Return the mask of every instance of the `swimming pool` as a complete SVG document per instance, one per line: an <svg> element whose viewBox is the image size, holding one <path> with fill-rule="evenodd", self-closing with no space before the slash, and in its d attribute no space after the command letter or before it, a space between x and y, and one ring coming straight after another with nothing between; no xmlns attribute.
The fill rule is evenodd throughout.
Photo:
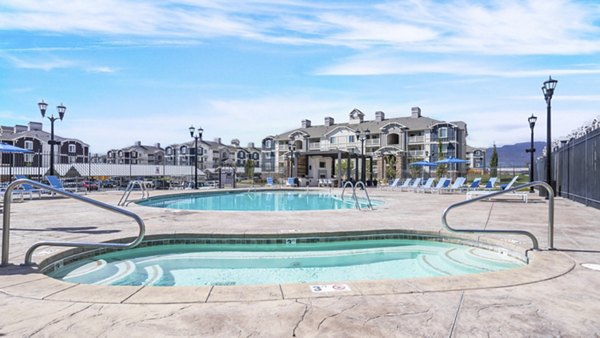
<svg viewBox="0 0 600 338"><path fill-rule="evenodd" d="M165 240L147 243L145 247L128 250L111 252L66 263L59 261L46 268L48 275L68 282L103 285L138 285L161 286L210 285L248 285L328 282L360 280L376 280L471 274L515 268L525 265L522 261L504 254L476 247L437 241L406 239L400 238L320 241L314 238L292 239L244 239L226 240L212 238L208 239L191 239Z"/></svg>
<svg viewBox="0 0 600 338"><path fill-rule="evenodd" d="M200 193L154 197L138 202L139 205L154 207L187 210L241 211L290 211L323 210L350 209L355 208L355 202L348 197L343 200L336 196L324 193L285 190L281 191L267 190L269 191L233 191ZM362 208L367 208L367 201L359 199ZM379 201L372 201L373 205L379 205Z"/></svg>

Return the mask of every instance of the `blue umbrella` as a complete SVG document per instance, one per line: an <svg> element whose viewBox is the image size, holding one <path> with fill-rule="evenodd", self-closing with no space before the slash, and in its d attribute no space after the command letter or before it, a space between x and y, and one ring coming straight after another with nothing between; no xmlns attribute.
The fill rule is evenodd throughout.
<svg viewBox="0 0 600 338"><path fill-rule="evenodd" d="M450 157L445 159L437 161L436 163L439 164L458 164L467 163L470 161L454 158L456 157Z"/></svg>
<svg viewBox="0 0 600 338"><path fill-rule="evenodd" d="M22 148L0 142L0 153L30 153L33 151L26 149Z"/></svg>
<svg viewBox="0 0 600 338"><path fill-rule="evenodd" d="M26 149L7 144L0 142L0 167L2 163L2 153L12 153L10 154L19 153L30 153L33 151ZM12 160L10 165L9 172L9 177L12 177Z"/></svg>
<svg viewBox="0 0 600 338"><path fill-rule="evenodd" d="M420 161L416 162L410 163L411 166L420 166L425 167L423 166L432 167L437 166L438 164L434 162L423 161Z"/></svg>

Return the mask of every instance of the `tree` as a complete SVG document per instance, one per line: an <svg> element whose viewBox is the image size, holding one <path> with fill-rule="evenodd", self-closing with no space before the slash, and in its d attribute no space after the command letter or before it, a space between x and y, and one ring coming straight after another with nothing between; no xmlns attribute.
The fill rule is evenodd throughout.
<svg viewBox="0 0 600 338"><path fill-rule="evenodd" d="M385 169L385 175L388 180L397 178L396 177L396 156L394 155L387 155L384 157Z"/></svg>
<svg viewBox="0 0 600 338"><path fill-rule="evenodd" d="M495 143L493 145L493 150L490 162L490 167L491 171L490 173L491 177L497 177L498 157L497 151Z"/></svg>
<svg viewBox="0 0 600 338"><path fill-rule="evenodd" d="M254 175L254 169L255 163L252 159L248 159L245 163L244 165L244 169L246 176L247 179L253 179Z"/></svg>
<svg viewBox="0 0 600 338"><path fill-rule="evenodd" d="M340 164L340 168L342 173L342 176L345 177L347 173L348 168L348 164L350 167L350 176L352 176L353 171L354 167L354 163L350 160L350 161L347 159L342 159ZM346 177L346 179L350 179L350 177Z"/></svg>
<svg viewBox="0 0 600 338"><path fill-rule="evenodd" d="M436 169L436 175L438 179L446 175L447 169L446 164L439 164ZM444 157L443 152L443 148L441 139L438 139L438 160L442 160Z"/></svg>

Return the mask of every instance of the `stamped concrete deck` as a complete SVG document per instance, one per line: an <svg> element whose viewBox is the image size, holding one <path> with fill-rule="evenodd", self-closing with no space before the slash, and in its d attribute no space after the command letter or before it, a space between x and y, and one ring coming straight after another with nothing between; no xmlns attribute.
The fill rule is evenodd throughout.
<svg viewBox="0 0 600 338"><path fill-rule="evenodd" d="M600 272L584 268L583 263L600 264L600 211L558 198L556 204L555 251L530 252L531 264L521 269L476 275L419 279L347 282L351 291L314 295L306 284L254 286L176 287L105 287L67 283L46 277L33 268L21 267L26 250L37 240L102 241L137 235L137 225L129 219L66 198L36 200L13 204L10 244L10 266L0 268L0 335L13 336L226 336L304 337L323 336L352 337L380 336L600 336ZM386 201L374 211L254 212L221 212L165 210L132 205L127 209L140 215L146 223L148 235L189 233L253 235L392 230L437 232L451 235L441 228L440 218L442 211L450 204L464 199L464 195L426 195L394 191L370 190L372 197ZM533 194L528 205L514 200L475 203L452 212L448 219L453 226L477 229L523 229L531 231L539 238L542 249L547 246L547 203ZM528 238L516 236L485 236L480 239L524 251L532 245ZM43 246L34 253L33 262L39 262L66 249ZM121 196L116 191L88 194L92 198L115 205Z"/></svg>

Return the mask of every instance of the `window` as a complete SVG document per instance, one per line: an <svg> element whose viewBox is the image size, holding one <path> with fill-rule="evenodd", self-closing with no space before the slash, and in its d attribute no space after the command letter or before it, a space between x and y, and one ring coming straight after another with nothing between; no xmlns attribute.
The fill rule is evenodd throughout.
<svg viewBox="0 0 600 338"><path fill-rule="evenodd" d="M350 135L349 137L348 135L348 141L349 143L353 143L355 139L355 136L354 135Z"/></svg>
<svg viewBox="0 0 600 338"><path fill-rule="evenodd" d="M326 168L326 163L324 162L319 162L319 168Z"/></svg>
<svg viewBox="0 0 600 338"><path fill-rule="evenodd" d="M172 148L167 148L166 151L167 155L171 155L172 153Z"/></svg>
<svg viewBox="0 0 600 338"><path fill-rule="evenodd" d="M330 144L335 144L336 142L335 137L330 137Z"/></svg>
<svg viewBox="0 0 600 338"><path fill-rule="evenodd" d="M267 148L271 148L272 146L272 141L270 140L266 140L265 143L265 147Z"/></svg>
<svg viewBox="0 0 600 338"><path fill-rule="evenodd" d="M76 145L74 144L69 144L68 147L68 152L71 153L76 153ZM71 163L73 163L72 161Z"/></svg>
<svg viewBox="0 0 600 338"><path fill-rule="evenodd" d="M32 150L33 150L33 141L28 141L27 139L24 143L25 147L25 149Z"/></svg>
<svg viewBox="0 0 600 338"><path fill-rule="evenodd" d="M439 127L438 136L439 138L443 139L448 137L448 128L446 127L441 127L440 129Z"/></svg>

